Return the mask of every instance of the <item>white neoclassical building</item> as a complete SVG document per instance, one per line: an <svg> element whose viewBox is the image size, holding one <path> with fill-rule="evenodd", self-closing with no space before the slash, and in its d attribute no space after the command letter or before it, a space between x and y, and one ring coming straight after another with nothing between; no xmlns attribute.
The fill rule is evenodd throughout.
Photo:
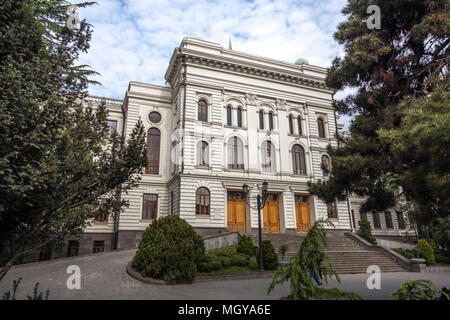
<svg viewBox="0 0 450 320"><path fill-rule="evenodd" d="M196 38L185 38L174 51L165 75L166 87L130 81L124 100L105 99L110 115L110 128L128 136L139 119L143 121L148 134L149 162L139 186L124 196L129 200L129 206L115 223L105 215L96 220L93 225L87 228L81 241L69 240L62 256L109 250L113 233L118 237L118 249L136 248L144 229L155 219L172 214L178 215L192 225L199 233L206 235L230 231L257 232L258 220L255 197L261 190L262 183L267 180L269 195L263 214L264 233L306 233L317 218L330 218L338 231L350 230L360 218L358 198L328 205L308 192L307 182L327 179L328 173L324 168L333 169L326 151L327 144L336 145L335 133L342 128L332 106L333 92L325 84L326 68L309 65L303 59L290 63L225 49L221 45ZM399 226L396 215L392 215L391 221L382 219L386 233L399 234ZM100 97L90 97L87 102L94 105L102 102ZM243 194L242 186L245 182L249 187L248 195Z"/></svg>

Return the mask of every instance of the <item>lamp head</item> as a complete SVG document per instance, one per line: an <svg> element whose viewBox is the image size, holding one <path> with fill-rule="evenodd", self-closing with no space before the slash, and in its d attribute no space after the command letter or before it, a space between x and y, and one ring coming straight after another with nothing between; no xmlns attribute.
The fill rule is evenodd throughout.
<svg viewBox="0 0 450 320"><path fill-rule="evenodd" d="M247 184L243 184L242 188L245 194L246 193L247 193L249 188Z"/></svg>
<svg viewBox="0 0 450 320"><path fill-rule="evenodd" d="M264 181L262 185L262 190L263 194L266 194L268 190L268 182L266 181Z"/></svg>

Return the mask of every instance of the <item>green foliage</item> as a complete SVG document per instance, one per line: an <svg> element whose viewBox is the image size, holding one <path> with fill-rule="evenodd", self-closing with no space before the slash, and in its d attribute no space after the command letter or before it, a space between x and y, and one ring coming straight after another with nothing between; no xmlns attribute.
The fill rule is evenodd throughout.
<svg viewBox="0 0 450 320"><path fill-rule="evenodd" d="M272 244L270 240L264 240L263 239L262 244L263 262L264 270L275 270L278 266L278 257ZM258 262L260 261L259 258L259 250L257 251L257 255L256 257Z"/></svg>
<svg viewBox="0 0 450 320"><path fill-rule="evenodd" d="M138 123L127 140L117 134L106 140L105 136L108 114L105 106L101 105L94 110L83 102L87 94L87 85L92 82L89 77L96 74L88 66L76 65L80 53L88 51L93 29L85 22L81 23L80 29L73 31L66 27L68 1L58 0L35 1L29 0L1 0L0 7L0 139L2 145L0 153L0 256L7 255L10 264L27 250L36 249L50 242L60 245L68 235L79 235L86 226L86 221L98 214L100 210L111 210L117 216L128 202L117 196L135 186L146 163L146 136L142 122ZM85 7L91 3L80 3L78 7ZM6 274L7 269L3 269L0 278Z"/></svg>
<svg viewBox="0 0 450 320"><path fill-rule="evenodd" d="M233 261L231 257L221 256L219 259L221 263L221 266L224 268L230 267L231 266Z"/></svg>
<svg viewBox="0 0 450 320"><path fill-rule="evenodd" d="M238 253L236 245L232 245L234 246L229 246L221 248L208 250L208 254L219 256L231 257L233 255Z"/></svg>
<svg viewBox="0 0 450 320"><path fill-rule="evenodd" d="M450 266L450 256L447 256L439 254L435 254L435 259L436 263L447 264L449 264Z"/></svg>
<svg viewBox="0 0 450 320"><path fill-rule="evenodd" d="M205 254L203 239L195 231L185 220L174 215L170 215L154 221L145 230L135 256L132 262L132 266L138 270L144 277L150 277L163 280L170 284L181 283L191 283L195 278L197 271L197 264L200 264ZM221 265L220 259L217 264Z"/></svg>
<svg viewBox="0 0 450 320"><path fill-rule="evenodd" d="M39 283L38 281L35 285L33 292L33 295L27 295L27 299L30 300L48 300L49 292L49 290L46 290L46 293L44 297L42 292L38 293L38 289ZM17 279L19 280L13 280L13 290L12 295L10 291L4 293L2 299L5 300L16 300L16 292L19 285L22 279L22 278Z"/></svg>
<svg viewBox="0 0 450 320"><path fill-rule="evenodd" d="M209 272L217 270L220 270L223 266L221 258L224 258L214 255L210 254L206 254L199 264L198 265L198 271L201 272Z"/></svg>
<svg viewBox="0 0 450 320"><path fill-rule="evenodd" d="M375 245L377 244L375 237L372 235L370 223L369 221L363 219L359 221L359 229L357 230L357 234L369 242Z"/></svg>
<svg viewBox="0 0 450 320"><path fill-rule="evenodd" d="M279 252L282 256L283 258L286 253L288 248L288 246L286 245L281 245L279 248Z"/></svg>
<svg viewBox="0 0 450 320"><path fill-rule="evenodd" d="M431 231L433 239L434 239L437 244L448 250L450 250L450 214L448 217L442 218L437 219L432 227Z"/></svg>
<svg viewBox="0 0 450 320"><path fill-rule="evenodd" d="M286 265L280 265L274 274L272 282L269 287L268 294L274 289L276 285L286 282L290 282L290 294L282 299L297 300L320 299L362 299L360 296L354 293L342 291L336 288L319 288L310 276L310 271L313 270L318 274L320 269L325 283L334 276L340 283L340 278L330 263L328 258L324 252L324 248L327 244L325 226L334 226L332 222L328 220L318 220L313 225L301 243L299 251L293 258L290 264Z"/></svg>
<svg viewBox="0 0 450 320"><path fill-rule="evenodd" d="M354 116L350 129L351 137L338 136L339 142L337 147L328 146L328 150L333 166L329 179L309 184L311 193L317 195L328 203L336 199L344 201L348 194L364 197L367 201L361 206L362 213L374 210L381 212L394 206L398 200L407 200L413 203L417 213L417 223L427 226L438 217L447 217L450 204L450 181L448 177L450 165L450 136L448 132L450 124L450 109L448 75L450 56L450 18L449 1L442 0L354 1L349 0L342 11L346 18L339 26L334 38L345 50L344 56L335 58L326 78L326 85L336 92L354 87L357 91L333 103L337 113ZM379 6L382 14L382 29L367 29L367 6L374 3Z"/></svg>
<svg viewBox="0 0 450 320"><path fill-rule="evenodd" d="M234 266L248 266L250 257L244 254L239 253L231 256L231 264Z"/></svg>
<svg viewBox="0 0 450 320"><path fill-rule="evenodd" d="M416 249L410 249L396 248L391 249L408 259L411 259L419 257L422 258L421 254L420 256L420 251Z"/></svg>
<svg viewBox="0 0 450 320"><path fill-rule="evenodd" d="M249 264L249 268L252 270L259 270L259 265L257 261L256 262L256 257L254 256L253 255L250 259Z"/></svg>
<svg viewBox="0 0 450 320"><path fill-rule="evenodd" d="M253 254L254 247L253 240L248 236L244 234L240 237L237 247L237 252L250 256L254 255Z"/></svg>
<svg viewBox="0 0 450 320"><path fill-rule="evenodd" d="M428 280L409 280L402 283L400 288L395 290L391 295L394 299L399 300L435 300L435 294L436 292L434 283Z"/></svg>
<svg viewBox="0 0 450 320"><path fill-rule="evenodd" d="M426 261L427 266L428 265L432 265L433 264L435 259L434 255L434 251L430 244L425 240L427 239L419 239L417 242L416 247L421 253L421 254Z"/></svg>

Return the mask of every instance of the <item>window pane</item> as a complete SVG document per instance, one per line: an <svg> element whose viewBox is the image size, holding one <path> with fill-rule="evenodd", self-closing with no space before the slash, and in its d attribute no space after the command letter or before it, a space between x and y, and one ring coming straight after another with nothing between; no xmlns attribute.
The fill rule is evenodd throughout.
<svg viewBox="0 0 450 320"><path fill-rule="evenodd" d="M269 112L269 130L271 130L272 132L273 128L273 113L271 112Z"/></svg>
<svg viewBox="0 0 450 320"><path fill-rule="evenodd" d="M237 123L238 127L242 127L242 110L243 109L239 108L237 110Z"/></svg>
<svg viewBox="0 0 450 320"><path fill-rule="evenodd" d="M259 121L260 129L264 129L264 115L263 111L260 111L259 116Z"/></svg>

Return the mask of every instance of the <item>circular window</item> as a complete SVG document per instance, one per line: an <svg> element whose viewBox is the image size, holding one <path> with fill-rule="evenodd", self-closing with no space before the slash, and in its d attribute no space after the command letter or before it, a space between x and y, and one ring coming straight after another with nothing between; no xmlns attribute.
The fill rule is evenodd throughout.
<svg viewBox="0 0 450 320"><path fill-rule="evenodd" d="M160 122L162 117L161 117L160 113L156 112L151 112L149 115L149 120L153 123L158 123Z"/></svg>

